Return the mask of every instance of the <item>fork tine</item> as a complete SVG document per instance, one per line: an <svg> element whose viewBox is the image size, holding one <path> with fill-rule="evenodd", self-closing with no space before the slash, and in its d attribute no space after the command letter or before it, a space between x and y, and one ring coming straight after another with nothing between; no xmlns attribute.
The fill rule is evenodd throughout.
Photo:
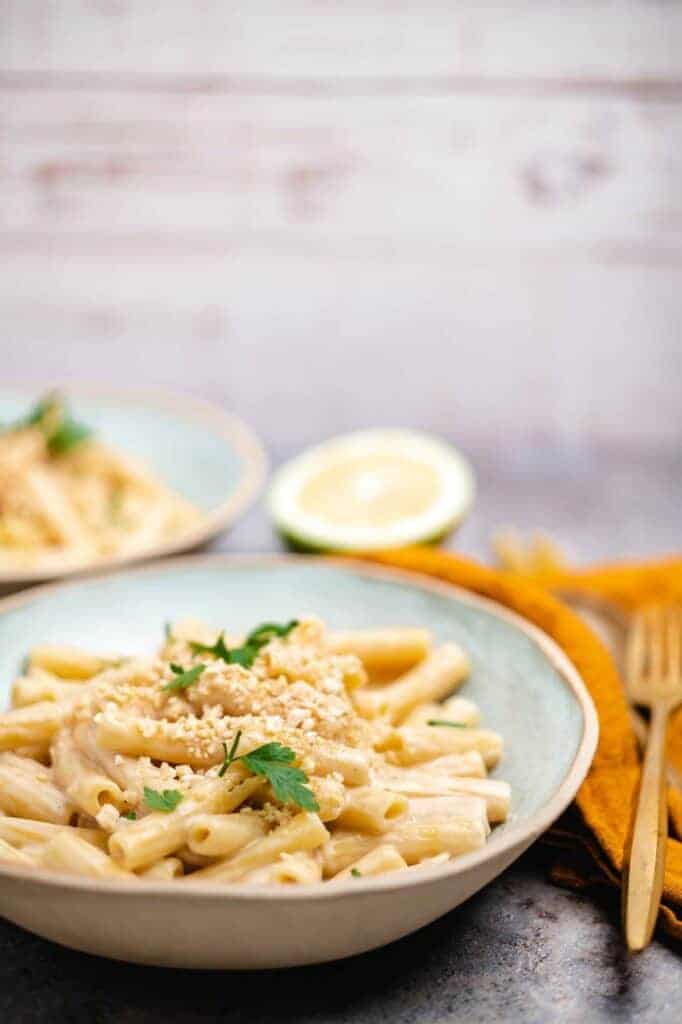
<svg viewBox="0 0 682 1024"><path fill-rule="evenodd" d="M626 653L626 674L629 681L634 682L641 677L644 670L646 651L646 626L645 613L640 611L634 615L631 628L628 634Z"/></svg>
<svg viewBox="0 0 682 1024"><path fill-rule="evenodd" d="M664 670L666 639L666 617L664 608L654 606L648 610L647 615L649 634L649 641L648 645L649 661L647 677L651 682L662 678Z"/></svg>
<svg viewBox="0 0 682 1024"><path fill-rule="evenodd" d="M682 674L681 652L682 648L682 608L671 608L668 613L667 634L668 662L668 680L671 685L679 684Z"/></svg>

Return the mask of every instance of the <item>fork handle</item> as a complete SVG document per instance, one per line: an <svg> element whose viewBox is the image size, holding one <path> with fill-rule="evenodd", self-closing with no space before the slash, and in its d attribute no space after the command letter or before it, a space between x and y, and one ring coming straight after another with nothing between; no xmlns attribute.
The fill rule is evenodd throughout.
<svg viewBox="0 0 682 1024"><path fill-rule="evenodd" d="M667 703L662 701L653 705L647 746L642 771L635 815L626 847L624 859L622 916L626 942L630 951L640 951L650 943L656 923L662 895L668 827L665 761L666 728L669 714Z"/></svg>

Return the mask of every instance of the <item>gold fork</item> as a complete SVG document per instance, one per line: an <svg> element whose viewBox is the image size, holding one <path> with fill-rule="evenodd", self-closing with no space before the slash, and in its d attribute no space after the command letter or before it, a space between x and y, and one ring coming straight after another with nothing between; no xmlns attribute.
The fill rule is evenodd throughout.
<svg viewBox="0 0 682 1024"><path fill-rule="evenodd" d="M651 940L659 910L663 886L668 827L666 789L665 752L666 731L669 715L682 701L682 608L658 606L636 613L629 633L626 652L626 679L631 702L650 708L650 725L637 802L624 855L622 916L626 942L631 951L643 950Z"/></svg>

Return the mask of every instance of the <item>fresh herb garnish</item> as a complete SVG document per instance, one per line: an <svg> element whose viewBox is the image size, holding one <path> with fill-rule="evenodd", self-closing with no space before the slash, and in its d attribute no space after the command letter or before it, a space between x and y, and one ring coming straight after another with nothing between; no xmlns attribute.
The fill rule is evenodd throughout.
<svg viewBox="0 0 682 1024"><path fill-rule="evenodd" d="M442 726L454 728L467 728L467 725L464 723L457 722L450 720L431 719L427 721L427 726Z"/></svg>
<svg viewBox="0 0 682 1024"><path fill-rule="evenodd" d="M65 454L73 448L87 439L92 433L91 429L83 424L76 422L67 415L47 437L47 447L50 454L57 455Z"/></svg>
<svg viewBox="0 0 682 1024"><path fill-rule="evenodd" d="M63 455L88 438L92 432L88 427L72 419L67 404L57 393L48 395L37 403L30 411L25 418L14 425L14 430L33 426L38 427L45 436L48 452L52 455Z"/></svg>
<svg viewBox="0 0 682 1024"><path fill-rule="evenodd" d="M164 630L165 638L166 642L170 642L173 638L172 628L172 624L170 621L166 621L164 625Z"/></svg>
<svg viewBox="0 0 682 1024"><path fill-rule="evenodd" d="M263 623L248 634L243 646L230 649L226 646L223 632L214 645L207 645L196 642L190 644L193 653L209 654L229 664L238 664L246 668L250 668L261 649L276 637L285 638L298 624L298 620L294 619L284 624L272 623Z"/></svg>
<svg viewBox="0 0 682 1024"><path fill-rule="evenodd" d="M222 778L235 759L236 752L241 738L242 733L240 729L236 735L229 752L228 751L227 744L223 742L224 756L224 761L217 775Z"/></svg>
<svg viewBox="0 0 682 1024"><path fill-rule="evenodd" d="M268 780L277 799L283 803L294 803L304 810L311 811L319 811L319 806L311 789L306 785L309 781L305 772L291 764L295 759L295 752L277 742L267 743L245 755L235 757L242 732L238 732L228 753L227 744L223 744L225 755L219 774L221 778L235 760L241 760L253 774L260 775Z"/></svg>
<svg viewBox="0 0 682 1024"><path fill-rule="evenodd" d="M294 751L276 742L271 742L258 748L241 759L254 774L265 776L269 782L277 799L284 803L291 802L308 811L319 811L319 806L312 791L307 787L308 777L300 768L290 766L296 757Z"/></svg>
<svg viewBox="0 0 682 1024"><path fill-rule="evenodd" d="M179 805L183 798L183 794L176 790L166 790L159 792L145 786L144 789L144 799L150 809L168 813L174 810Z"/></svg>
<svg viewBox="0 0 682 1024"><path fill-rule="evenodd" d="M131 811L123 812L120 816L126 819L133 821L137 820L137 813L133 810L129 810Z"/></svg>
<svg viewBox="0 0 682 1024"><path fill-rule="evenodd" d="M173 692L186 689L198 680L206 666L203 664L198 664L187 670L177 664L171 663L170 668L176 678L163 687L163 692Z"/></svg>
<svg viewBox="0 0 682 1024"><path fill-rule="evenodd" d="M357 868L353 867L350 872L353 877L358 878L362 877L361 873Z"/></svg>
<svg viewBox="0 0 682 1024"><path fill-rule="evenodd" d="M204 653L213 655L217 659L221 659L229 664L231 652L226 646L224 640L224 635L222 631L214 645L207 645L197 642L190 642L190 647L193 653Z"/></svg>
<svg viewBox="0 0 682 1024"><path fill-rule="evenodd" d="M260 646L264 646L276 637L284 638L298 625L298 620L293 619L283 624L271 623L264 623L254 629L247 637L247 644L251 644Z"/></svg>

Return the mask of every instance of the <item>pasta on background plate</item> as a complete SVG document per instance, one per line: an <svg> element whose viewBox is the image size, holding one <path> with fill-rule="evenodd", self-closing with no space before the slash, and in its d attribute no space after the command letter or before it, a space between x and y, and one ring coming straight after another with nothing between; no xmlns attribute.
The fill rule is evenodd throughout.
<svg viewBox="0 0 682 1024"><path fill-rule="evenodd" d="M199 883L297 885L366 877L442 863L484 845L493 825L506 820L511 796L508 783L486 776L502 756L501 736L480 726L477 705L456 692L470 672L467 655L453 642L434 647L427 630L408 628L329 632L318 619L259 624L247 636L233 637L190 619L168 626L160 651L151 657L108 658L53 644L34 648L12 690L12 709L0 715L0 861L102 879L161 880L189 886Z"/></svg>
<svg viewBox="0 0 682 1024"><path fill-rule="evenodd" d="M63 398L51 394L39 402L24 419L0 429L0 571L40 568L50 572L90 564L111 556L136 554L199 523L200 511L160 482L146 466L98 440L87 427L73 419Z"/></svg>

